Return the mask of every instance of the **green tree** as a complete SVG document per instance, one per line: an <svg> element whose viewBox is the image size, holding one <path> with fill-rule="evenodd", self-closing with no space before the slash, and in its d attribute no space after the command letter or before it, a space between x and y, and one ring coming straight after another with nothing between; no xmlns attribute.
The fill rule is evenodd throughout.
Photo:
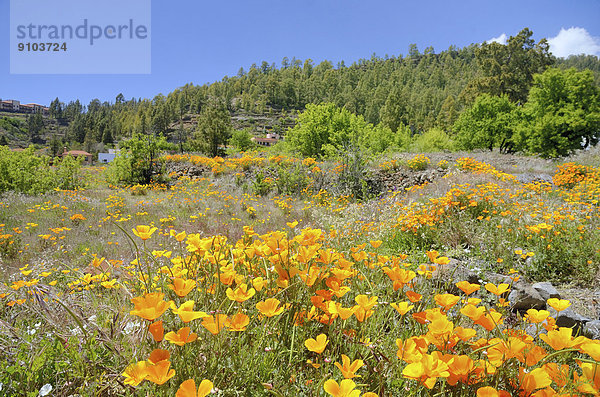
<svg viewBox="0 0 600 397"><path fill-rule="evenodd" d="M598 144L600 125L600 88L595 84L592 72L588 70L579 72L573 68L565 70L551 68L542 73L535 76L533 85L530 92L528 101L524 108L526 119L525 125L521 130L521 140L529 151L540 154L545 157L557 157L567 155L578 149L586 148Z"/></svg>
<svg viewBox="0 0 600 397"><path fill-rule="evenodd" d="M29 132L29 137L32 142L37 142L40 137L40 133L44 127L44 123L43 116L38 111L34 114L30 115L27 119L28 126Z"/></svg>
<svg viewBox="0 0 600 397"><path fill-rule="evenodd" d="M52 138L50 139L49 146L51 153L52 157L56 156L62 152L63 146L62 141L58 139L56 135L52 135Z"/></svg>
<svg viewBox="0 0 600 397"><path fill-rule="evenodd" d="M102 136L102 143L107 144L112 144L114 140L110 128L106 128Z"/></svg>
<svg viewBox="0 0 600 397"><path fill-rule="evenodd" d="M511 101L522 104L526 101L529 89L533 81L533 75L542 72L555 61L549 51L549 46L546 39L542 39L536 44L532 38L533 32L525 28L515 36L511 36L505 46L496 42L483 43L476 53L476 59L482 76L472 81L467 89L472 92L468 95L473 99L480 93L486 93L496 96L507 95Z"/></svg>
<svg viewBox="0 0 600 397"><path fill-rule="evenodd" d="M308 104L305 111L301 113L298 117L296 126L290 130L287 135L292 149L299 152L305 156L309 156L322 157L330 155L334 156L336 151L351 144L358 144L360 128L367 124L362 117L358 120L356 115L354 115L344 108L339 108L332 103L318 104Z"/></svg>
<svg viewBox="0 0 600 397"><path fill-rule="evenodd" d="M399 86L394 86L390 92L384 104L380 111L380 122L387 126L395 133L401 125L407 123L407 102L405 96Z"/></svg>
<svg viewBox="0 0 600 397"><path fill-rule="evenodd" d="M509 152L514 148L513 137L517 120L516 113L516 105L510 101L506 95L499 97L483 94L478 97L473 105L461 113L452 130L456 133L456 139L462 149L470 150L484 148L491 150L498 147L503 152Z"/></svg>
<svg viewBox="0 0 600 397"><path fill-rule="evenodd" d="M236 148L237 150L242 151L246 151L256 146L252 139L252 134L248 130L244 129L245 130L235 130L232 135L230 141L229 139L229 144Z"/></svg>
<svg viewBox="0 0 600 397"><path fill-rule="evenodd" d="M231 116L224 103L220 101L213 100L204 106L198 118L198 124L191 147L193 147L200 150L205 153L214 157L222 153L222 148L228 141L231 136L232 125L231 124Z"/></svg>
<svg viewBox="0 0 600 397"><path fill-rule="evenodd" d="M431 152L448 151L454 149L454 143L451 138L451 137L442 130L438 128L434 128L426 132L415 136L414 137L409 149L414 152Z"/></svg>
<svg viewBox="0 0 600 397"><path fill-rule="evenodd" d="M51 103L49 107L49 112L50 116L56 119L61 118L62 118L63 114L62 115L63 111L64 104L60 102L58 97L51 102Z"/></svg>
<svg viewBox="0 0 600 397"><path fill-rule="evenodd" d="M8 146L8 141L5 135L1 135L0 138L0 146Z"/></svg>
<svg viewBox="0 0 600 397"><path fill-rule="evenodd" d="M126 183L141 184L146 184L161 181L164 170L164 164L160 159L159 155L168 145L165 138L161 135L157 137L149 135L134 134L132 138L121 143L121 152L111 163L108 169L108 180L114 184Z"/></svg>

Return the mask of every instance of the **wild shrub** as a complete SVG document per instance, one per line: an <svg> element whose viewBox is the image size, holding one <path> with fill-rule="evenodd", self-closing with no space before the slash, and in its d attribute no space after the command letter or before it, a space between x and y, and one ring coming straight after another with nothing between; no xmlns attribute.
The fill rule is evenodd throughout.
<svg viewBox="0 0 600 397"><path fill-rule="evenodd" d="M24 151L16 152L10 151L6 146L0 146L0 193L8 191L19 192L29 194L40 194L55 189L72 190L80 186L81 182L79 174L80 166L80 162L73 157L67 156L61 160L56 159L51 167L50 160L47 156L37 156L32 146Z"/></svg>

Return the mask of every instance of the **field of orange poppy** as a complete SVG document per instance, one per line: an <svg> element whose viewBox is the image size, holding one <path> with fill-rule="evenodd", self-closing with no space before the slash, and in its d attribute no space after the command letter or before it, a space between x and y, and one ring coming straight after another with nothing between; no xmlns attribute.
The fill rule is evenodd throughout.
<svg viewBox="0 0 600 397"><path fill-rule="evenodd" d="M467 156L446 159L424 154L373 162L371 171L385 179L396 173L425 173L434 168L441 176L406 188L375 192L364 188L361 198L351 191L332 187L344 170L345 164L254 153L228 159L176 154L164 158L173 167L191 166L203 171L195 178L172 171L168 185L108 186L102 167L85 168L85 188L30 196L10 193L0 197L0 330L0 394L31 396L48 383L58 395L143 396L267 395L286 396L393 396L406 395L505 396L600 395L600 343L577 328L557 327L556 316L577 303L552 297L545 306L517 312L507 298L519 280L545 281L592 290L597 284L600 261L600 168L571 161L548 166L554 183L519 178L521 171ZM478 276L464 279L457 267L467 267Z"/></svg>

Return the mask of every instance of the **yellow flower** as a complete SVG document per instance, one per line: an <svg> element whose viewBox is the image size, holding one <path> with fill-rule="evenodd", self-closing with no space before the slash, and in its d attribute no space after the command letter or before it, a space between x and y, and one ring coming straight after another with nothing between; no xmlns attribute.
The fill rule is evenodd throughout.
<svg viewBox="0 0 600 397"><path fill-rule="evenodd" d="M269 298L264 301L258 302L255 307L260 311L260 313L268 317L272 317L280 314L284 311L284 307L279 307L280 301L275 298Z"/></svg>
<svg viewBox="0 0 600 397"><path fill-rule="evenodd" d="M528 309L526 317L529 322L533 324L535 324L543 322L550 314L547 310Z"/></svg>
<svg viewBox="0 0 600 397"><path fill-rule="evenodd" d="M326 335L325 334L321 334L316 337L316 339L310 338L305 341L305 345L308 350L314 352L318 354L322 353L329 342Z"/></svg>
<svg viewBox="0 0 600 397"><path fill-rule="evenodd" d="M122 374L125 378L124 383L132 386L136 386L144 380L148 376L147 369L147 361L141 361L134 364L129 365Z"/></svg>
<svg viewBox="0 0 600 397"><path fill-rule="evenodd" d="M185 345L187 343L191 343L197 339L197 333L191 333L190 327L183 327L176 333L172 331L167 333L164 337L164 339L176 345L181 346Z"/></svg>
<svg viewBox="0 0 600 397"><path fill-rule="evenodd" d="M228 320L227 315L223 314L216 314L218 315L205 317L202 322L202 325L210 332L214 335L217 335L223 328L229 324Z"/></svg>
<svg viewBox="0 0 600 397"><path fill-rule="evenodd" d="M402 315L404 315L414 307L414 305L410 305L410 303L405 301L397 303L390 303L390 307L391 306L395 309Z"/></svg>
<svg viewBox="0 0 600 397"><path fill-rule="evenodd" d="M237 331L235 332L245 331L246 328L249 323L249 317L243 313L240 312L232 316L227 325L230 331Z"/></svg>
<svg viewBox="0 0 600 397"><path fill-rule="evenodd" d="M172 301L171 304L171 308L173 313L178 315L185 324L195 319L209 317L207 313L199 311L194 311L193 308L195 303L192 299L183 303L178 309Z"/></svg>
<svg viewBox="0 0 600 397"><path fill-rule="evenodd" d="M149 293L141 297L132 298L131 301L135 307L130 313L132 315L136 315L150 321L153 321L160 316L169 308L171 301L168 302L163 300L165 294L157 292Z"/></svg>
<svg viewBox="0 0 600 397"><path fill-rule="evenodd" d="M147 379L152 382L156 384L161 385L165 383L175 375L175 370L170 368L171 363L166 360L165 361L161 361L155 364L149 365L147 367Z"/></svg>
<svg viewBox="0 0 600 397"><path fill-rule="evenodd" d="M204 397L208 395L212 390L213 384L210 380L204 379L200 384L196 392L196 387L194 379L188 379L182 383L176 393L176 397Z"/></svg>
<svg viewBox="0 0 600 397"><path fill-rule="evenodd" d="M547 300L547 304L557 311L558 312L562 311L566 309L571 306L571 302L569 300L565 300L556 298L551 298Z"/></svg>
<svg viewBox="0 0 600 397"><path fill-rule="evenodd" d="M337 362L333 364L341 371L343 376L347 379L351 379L355 377L359 377L361 375L355 375L355 372L359 370L364 364L363 360L358 359L350 363L350 358L342 353L342 361L343 365Z"/></svg>
<svg viewBox="0 0 600 397"><path fill-rule="evenodd" d="M333 379L328 379L324 384L324 390L329 394L335 397L360 397L360 390L355 390L356 384L350 379L346 379L342 380L339 384Z"/></svg>
<svg viewBox="0 0 600 397"><path fill-rule="evenodd" d="M150 236L158 229L155 227L153 227L145 225L139 225L135 227L137 228L132 229L133 233L142 240L146 240L150 238Z"/></svg>
<svg viewBox="0 0 600 397"><path fill-rule="evenodd" d="M246 283L240 285L234 290L230 288L227 288L226 293L227 296L230 300L238 302L243 302L249 299L256 294L256 290L253 288L248 289L248 287Z"/></svg>
<svg viewBox="0 0 600 397"><path fill-rule="evenodd" d="M182 297L186 296L190 292L194 289L197 285L196 281L190 279L186 280L179 277L173 279L172 283L167 286L174 291L177 296Z"/></svg>

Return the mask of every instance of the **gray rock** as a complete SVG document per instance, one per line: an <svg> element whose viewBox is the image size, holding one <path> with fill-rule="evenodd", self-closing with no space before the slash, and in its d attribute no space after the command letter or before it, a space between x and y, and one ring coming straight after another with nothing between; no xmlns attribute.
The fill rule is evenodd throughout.
<svg viewBox="0 0 600 397"><path fill-rule="evenodd" d="M558 313L555 317L557 326L562 327L581 329L583 325L591 321L591 319L580 315L574 311L570 307Z"/></svg>
<svg viewBox="0 0 600 397"><path fill-rule="evenodd" d="M539 282L532 285L532 288L536 290L542 298L546 301L551 298L556 298L560 299L561 297L559 293L553 285L549 282Z"/></svg>
<svg viewBox="0 0 600 397"><path fill-rule="evenodd" d="M477 273L454 258L450 258L448 264L444 265L438 265L433 273L433 277L438 277L443 280L452 280L454 285L454 282L465 280L471 283L475 284L479 284L479 278Z"/></svg>
<svg viewBox="0 0 600 397"><path fill-rule="evenodd" d="M587 336L592 339L600 339L600 320L594 320L586 323L583 327L583 333Z"/></svg>
<svg viewBox="0 0 600 397"><path fill-rule="evenodd" d="M512 306L513 310L524 311L531 309L545 309L546 305L546 300L531 286L527 284L523 284L519 283L519 284L514 285L512 290L509 294L508 299Z"/></svg>

